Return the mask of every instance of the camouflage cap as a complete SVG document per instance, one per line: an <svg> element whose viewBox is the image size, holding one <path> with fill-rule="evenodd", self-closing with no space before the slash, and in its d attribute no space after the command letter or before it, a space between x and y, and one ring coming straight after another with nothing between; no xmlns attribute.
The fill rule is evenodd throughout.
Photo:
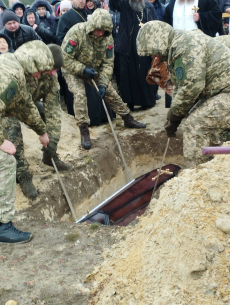
<svg viewBox="0 0 230 305"><path fill-rule="evenodd" d="M169 35L173 32L175 31L171 26L166 23L159 21L150 21L145 24L139 31L137 38L137 51L140 56L148 56L157 55L166 56L168 55L169 45Z"/></svg>
<svg viewBox="0 0 230 305"><path fill-rule="evenodd" d="M86 28L86 32L88 35L91 31L92 32L97 29L104 30L111 34L112 32L113 27L112 18L109 12L104 9L98 9L100 8L96 9L87 23Z"/></svg>
<svg viewBox="0 0 230 305"><path fill-rule="evenodd" d="M35 73L39 71L48 71L53 70L54 65L54 61L52 53L48 46L43 43L44 42L37 40L36 40L25 43L17 49L14 53L17 59L20 63L24 70L25 75L26 74L31 74Z"/></svg>

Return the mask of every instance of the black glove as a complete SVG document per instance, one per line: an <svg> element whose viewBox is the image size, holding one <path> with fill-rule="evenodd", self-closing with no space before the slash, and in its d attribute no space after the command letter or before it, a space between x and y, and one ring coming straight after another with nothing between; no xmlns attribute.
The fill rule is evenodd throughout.
<svg viewBox="0 0 230 305"><path fill-rule="evenodd" d="M98 86L99 91L97 91L97 95L100 102L103 98L104 99L106 92L106 87L104 86Z"/></svg>
<svg viewBox="0 0 230 305"><path fill-rule="evenodd" d="M90 68L86 67L83 72L83 76L84 76L89 79L92 79L99 73L97 72L92 68Z"/></svg>
<svg viewBox="0 0 230 305"><path fill-rule="evenodd" d="M168 137L174 137L176 136L175 132L176 134L177 129L184 117L185 116L178 116L174 115L171 109L170 108L167 114L167 120L165 124L164 123L165 130L167 134Z"/></svg>
<svg viewBox="0 0 230 305"><path fill-rule="evenodd" d="M44 148L44 154L46 157L53 158L57 150L57 144L53 142L50 141L47 147L48 148Z"/></svg>

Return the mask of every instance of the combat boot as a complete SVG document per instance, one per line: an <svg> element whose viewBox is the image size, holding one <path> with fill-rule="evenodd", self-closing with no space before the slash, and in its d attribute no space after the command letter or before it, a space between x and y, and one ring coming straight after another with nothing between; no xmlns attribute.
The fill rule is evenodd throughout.
<svg viewBox="0 0 230 305"><path fill-rule="evenodd" d="M60 160L56 152L53 157L53 159L57 168L59 171L63 171L71 169L71 165L68 164ZM53 167L53 164L50 156L45 153L45 150L43 153L43 160L42 158L43 163L49 166Z"/></svg>
<svg viewBox="0 0 230 305"><path fill-rule="evenodd" d="M81 135L81 144L84 149L89 150L92 146L92 145L89 132L88 125L87 123L84 123L79 126Z"/></svg>
<svg viewBox="0 0 230 305"><path fill-rule="evenodd" d="M135 128L139 129L142 128L146 128L146 124L136 121L130 114L129 112L127 115L126 113L126 115L122 117L122 119L124 122L124 126L128 128Z"/></svg>
<svg viewBox="0 0 230 305"><path fill-rule="evenodd" d="M12 222L5 223L1 223L0 221L0 243L24 243L29 241L32 237L32 233L27 232L23 232L17 229Z"/></svg>
<svg viewBox="0 0 230 305"><path fill-rule="evenodd" d="M21 189L24 195L28 198L34 199L35 198L38 196L38 193L34 185L33 184L32 180L33 174L28 171L26 172L20 176L19 180L18 180L21 187Z"/></svg>

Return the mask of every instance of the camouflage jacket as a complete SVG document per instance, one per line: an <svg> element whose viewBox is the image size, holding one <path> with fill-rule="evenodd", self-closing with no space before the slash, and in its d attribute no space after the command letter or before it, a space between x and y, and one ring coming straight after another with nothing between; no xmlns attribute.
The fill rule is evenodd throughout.
<svg viewBox="0 0 230 305"><path fill-rule="evenodd" d="M30 93L28 92L24 72L24 70L18 61L14 54L11 53L1 54L0 59L1 72L0 75L0 116L1 124L3 117L17 117L21 121L29 125L37 134L41 135L46 133L46 127L40 116L40 115L33 101ZM4 139L2 124L0 126L0 145L3 143Z"/></svg>
<svg viewBox="0 0 230 305"><path fill-rule="evenodd" d="M41 99L43 99L44 106L45 108L46 126L50 141L56 142L57 144L60 138L61 126L61 110L59 98L59 93L60 87L58 81L57 76L49 76L45 74L41 74L41 76L38 80L30 75L38 71L47 71L53 69L53 58L52 54L47 46L43 43L39 41L32 41L24 44L14 52L18 60L24 69L26 79L27 87L29 91L32 96L33 102L37 102Z"/></svg>
<svg viewBox="0 0 230 305"><path fill-rule="evenodd" d="M227 47L216 40L204 34L200 30L190 31L182 31L173 29L170 25L159 21L151 21L142 27L137 36L137 50L139 55L143 56L156 55L160 55L163 60L167 60L169 70L172 83L174 84L173 99L171 107L173 114L180 116L187 115L189 110L194 104L197 99L205 100L221 92L230 92L230 51Z"/></svg>
<svg viewBox="0 0 230 305"><path fill-rule="evenodd" d="M112 34L113 25L111 15L105 9L97 9L92 15L89 21L84 23L80 23L73 26L67 33L62 44L62 48L65 62L63 71L64 75L70 73L84 79L83 74L85 67L93 67L99 74L96 80L99 85L107 86L112 76L114 61L114 44ZM98 38L91 33L96 29L105 30L105 36Z"/></svg>

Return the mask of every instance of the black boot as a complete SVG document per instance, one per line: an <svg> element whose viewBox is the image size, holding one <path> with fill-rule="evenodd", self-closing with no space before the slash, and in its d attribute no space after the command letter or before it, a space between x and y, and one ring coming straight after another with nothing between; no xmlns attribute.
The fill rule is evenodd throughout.
<svg viewBox="0 0 230 305"><path fill-rule="evenodd" d="M157 92L156 96L156 100L157 100L161 99L161 97Z"/></svg>
<svg viewBox="0 0 230 305"><path fill-rule="evenodd" d="M58 153L55 153L53 159L58 170L61 171L67 170L71 169L71 165L68 164L60 160L57 154ZM43 163L49 166L53 167L53 164L51 159L50 156L45 153L45 150L43 153L43 160L42 158Z"/></svg>
<svg viewBox="0 0 230 305"><path fill-rule="evenodd" d="M33 174L28 171L21 175L21 176L18 181L21 187L21 189L24 195L28 198L32 198L32 199L37 197L38 195L38 193L34 185L33 184L32 180Z"/></svg>
<svg viewBox="0 0 230 305"><path fill-rule="evenodd" d="M134 119L130 114L130 113L122 117L122 119L124 122L124 126L130 128L135 128L139 129L142 128L146 128L146 124L139 122L135 120Z"/></svg>
<svg viewBox="0 0 230 305"><path fill-rule="evenodd" d="M84 149L89 150L92 146L91 139L90 141L90 136L89 132L88 125L87 123L84 123L79 126L81 135L81 144Z"/></svg>
<svg viewBox="0 0 230 305"><path fill-rule="evenodd" d="M29 241L32 237L32 233L27 232L23 232L19 230L14 226L12 222L5 223L1 223L0 221L0 243L24 243Z"/></svg>

